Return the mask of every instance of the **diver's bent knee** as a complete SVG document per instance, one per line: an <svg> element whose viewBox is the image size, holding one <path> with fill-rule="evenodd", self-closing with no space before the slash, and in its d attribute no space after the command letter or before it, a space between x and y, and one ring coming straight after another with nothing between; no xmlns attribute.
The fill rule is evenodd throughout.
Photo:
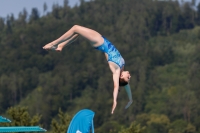
<svg viewBox="0 0 200 133"><path fill-rule="evenodd" d="M76 29L80 28L80 25L75 25L71 28L73 28L73 30L78 30Z"/></svg>

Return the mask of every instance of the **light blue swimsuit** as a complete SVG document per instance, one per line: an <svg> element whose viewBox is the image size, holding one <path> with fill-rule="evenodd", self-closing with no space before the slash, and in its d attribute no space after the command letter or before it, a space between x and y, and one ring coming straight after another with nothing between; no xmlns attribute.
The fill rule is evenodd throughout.
<svg viewBox="0 0 200 133"><path fill-rule="evenodd" d="M119 52L111 42L104 37L103 36L104 40L104 43L101 45L97 47L94 48L108 54L108 61L114 62L116 64L121 68L125 65L125 62L123 58Z"/></svg>

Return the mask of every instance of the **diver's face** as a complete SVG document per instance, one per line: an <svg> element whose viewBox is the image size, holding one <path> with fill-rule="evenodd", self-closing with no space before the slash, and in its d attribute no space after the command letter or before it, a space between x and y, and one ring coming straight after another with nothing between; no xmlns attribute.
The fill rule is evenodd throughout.
<svg viewBox="0 0 200 133"><path fill-rule="evenodd" d="M131 77L130 73L128 72L130 71L123 71L120 76L120 79L123 79L125 82L129 82Z"/></svg>

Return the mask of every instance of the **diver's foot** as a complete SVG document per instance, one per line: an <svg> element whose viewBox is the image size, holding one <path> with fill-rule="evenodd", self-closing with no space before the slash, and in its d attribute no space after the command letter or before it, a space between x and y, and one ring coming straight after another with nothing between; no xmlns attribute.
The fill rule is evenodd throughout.
<svg viewBox="0 0 200 133"><path fill-rule="evenodd" d="M58 45L56 49L54 49L58 52L61 52L63 48L63 46Z"/></svg>
<svg viewBox="0 0 200 133"><path fill-rule="evenodd" d="M56 50L57 49L57 45L54 45L51 43L47 44L43 47L43 49L48 50Z"/></svg>

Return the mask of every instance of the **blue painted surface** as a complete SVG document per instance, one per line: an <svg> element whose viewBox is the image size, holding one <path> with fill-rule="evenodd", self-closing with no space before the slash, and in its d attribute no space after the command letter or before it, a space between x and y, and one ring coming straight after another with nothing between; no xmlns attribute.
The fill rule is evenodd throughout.
<svg viewBox="0 0 200 133"><path fill-rule="evenodd" d="M5 132L3 133L10 132L39 132L37 131L41 132L45 132L46 130L38 126L14 126L16 127L12 126L14 127L0 127L0 132ZM12 122L10 120L4 117L0 116L0 122Z"/></svg>
<svg viewBox="0 0 200 133"><path fill-rule="evenodd" d="M40 131L45 132L46 130L38 126L19 126L15 127L0 127L0 132L36 132Z"/></svg>
<svg viewBox="0 0 200 133"><path fill-rule="evenodd" d="M1 116L0 117L0 122L12 122L10 120Z"/></svg>
<svg viewBox="0 0 200 133"><path fill-rule="evenodd" d="M80 111L79 111L73 118L69 126L67 133L90 133L92 130L92 133L94 133L94 127L93 122L94 114L96 114L92 111L88 109L84 109Z"/></svg>

